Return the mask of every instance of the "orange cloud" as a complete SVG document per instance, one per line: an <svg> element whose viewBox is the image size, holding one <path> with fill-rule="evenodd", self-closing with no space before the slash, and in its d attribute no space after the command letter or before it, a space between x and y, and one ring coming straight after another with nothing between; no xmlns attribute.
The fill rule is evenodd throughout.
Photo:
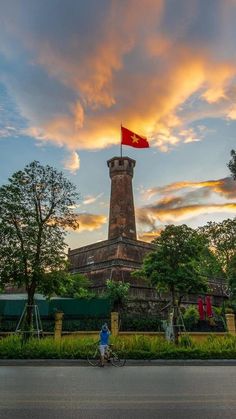
<svg viewBox="0 0 236 419"><path fill-rule="evenodd" d="M228 203L224 204L220 204L200 205L191 205L184 207L165 209L156 210L155 213L159 219L163 222L179 221L190 218L194 216L205 214L217 213L221 213L225 212L230 213L236 213L236 203Z"/></svg>
<svg viewBox="0 0 236 419"><path fill-rule="evenodd" d="M166 223L177 222L189 219L196 216L205 214L222 213L231 213L236 214L236 203L216 204L202 205L198 204L172 207L168 207L168 202L164 209L161 204L154 207L148 207L139 209L139 222L148 225L152 224L154 226L158 223Z"/></svg>
<svg viewBox="0 0 236 419"><path fill-rule="evenodd" d="M230 177L217 180L211 180L199 182L192 182L188 181L178 182L173 183L161 187L151 188L144 192L143 193L145 199L150 199L157 194L166 194L189 188L190 189L194 189L199 190L203 189L207 192L211 193L212 192L216 193L227 198L236 198L236 182Z"/></svg>
<svg viewBox="0 0 236 419"><path fill-rule="evenodd" d="M78 215L78 219L79 225L78 233L79 233L83 231L92 231L101 228L107 221L107 217L103 215L99 215L86 213L83 213Z"/></svg>
<svg viewBox="0 0 236 419"><path fill-rule="evenodd" d="M208 26L214 25L214 20L209 20L206 30L206 42L200 41L204 33L199 33L199 40L192 37L188 27L195 26L203 12L200 5L191 2L183 8L187 19L168 26L165 21L173 17L163 0L151 0L141 1L129 0L128 2L112 1L103 12L102 5L95 23L91 17L89 6L86 15L88 22L84 31L73 21L83 13L76 4L68 6L66 18L60 8L56 8L51 20L45 20L46 7L37 7L37 15L33 17L41 20L40 33L28 23L27 14L22 14L20 7L15 1L12 9L4 14L4 36L0 43L0 50L10 59L15 56L16 46L22 49L27 59L24 64L27 70L23 84L20 77L24 77L24 70L18 78L5 74L4 80L14 96L23 116L27 119L29 126L25 133L42 141L50 141L60 146L64 145L73 151L77 149L99 149L118 144L120 140L120 121L131 129L138 130L149 137L152 145L164 151L176 146L181 142L187 143L203 139L189 124L198 119L199 114L187 114L183 107L190 98L205 104L201 109L201 117L207 117L209 113L225 118L234 118L235 112L228 93L236 73L236 60L232 54L219 54L215 47L215 37L213 48L207 37ZM216 6L215 15L220 19L231 19L228 10L231 6ZM37 86L38 94L25 95L25 84L30 91L33 86ZM64 23L58 32L58 22ZM216 103L221 105L216 111ZM45 112L43 104L47 104ZM223 22L227 26L227 21Z"/></svg>
<svg viewBox="0 0 236 419"><path fill-rule="evenodd" d="M236 200L236 183L231 177L215 180L210 180L199 182L191 182L189 181L177 182L160 187L152 188L143 193L145 200L149 199L158 194L163 196L152 204L143 207L136 210L137 221L143 237L147 233L151 236L153 231L160 227L160 223L177 223L191 219L200 215L211 214L217 214L231 213L236 215L236 202L208 202L206 204L206 198L212 198L212 193L217 194L222 198ZM181 192L181 194L175 195L176 192ZM203 199L205 202L201 203Z"/></svg>
<svg viewBox="0 0 236 419"><path fill-rule="evenodd" d="M236 105L234 105L230 107L228 111L227 115L229 119L236 120Z"/></svg>
<svg viewBox="0 0 236 419"><path fill-rule="evenodd" d="M226 90L228 82L235 76L235 66L230 64L224 64L220 65L218 64L214 70L213 72L211 68L209 69L210 73L207 83L209 86L203 94L203 98L207 100L207 102L212 103L217 102L219 99L226 98Z"/></svg>
<svg viewBox="0 0 236 419"><path fill-rule="evenodd" d="M138 235L138 239L144 241L148 242L152 242L156 237L160 236L161 232L164 229L162 228L158 229L144 232L139 232Z"/></svg>
<svg viewBox="0 0 236 419"><path fill-rule="evenodd" d="M65 51L63 48L57 48L48 41L43 42L38 38L29 37L25 34L20 33L20 35L29 49L37 51L36 60L39 64L47 70L51 76L78 92L85 106L94 109L102 107L109 108L116 103L114 88L114 75L123 68L123 64L124 56L130 52L135 47L136 43L140 37L140 29L143 24L143 18L144 12L149 23L149 29L154 28L160 19L163 5L163 0L146 0L145 4L140 1L138 7L134 0L130 0L124 4L118 1L111 2L110 6L106 14L106 18L101 21L97 21L97 25L91 29L90 34L91 38L83 39L82 46L79 39L74 38Z"/></svg>
<svg viewBox="0 0 236 419"><path fill-rule="evenodd" d="M42 140L49 140L66 145L70 148L78 147L87 149L102 148L117 144L120 140L120 133L119 122L121 121L132 129L139 129L142 134L149 136L153 145L158 147L164 152L170 147L176 146L180 142L187 143L200 140L199 136L194 132L193 128L189 129L184 128L182 117L177 116L178 107L183 104L192 94L207 86L203 96L210 104L224 96L224 91L228 82L236 72L236 67L230 66L224 65L225 71L221 71L220 63L218 74L217 72L217 64L213 70L213 63L208 62L209 58L202 56L192 55L192 52L184 47L179 46L178 57L173 57L169 64L170 70L165 74L161 74L158 80L154 74L136 74L132 74L132 81L121 65L120 69L116 68L122 80L121 86L114 74L112 81L112 94L107 92L102 94L100 89L92 91L85 81L79 87L75 82L70 85L87 96L84 105L76 103L69 114L55 116L48 121L42 121L39 126L34 126L29 129L28 133ZM233 112L229 113L228 107L221 112L232 118ZM100 113L95 110L99 106L102 110L103 118ZM145 83L145 91L138 88ZM96 73L96 67L91 62L91 66ZM118 97L123 97L122 102ZM109 58L109 47L107 54ZM105 81L100 84L104 86ZM212 75L217 73L217 77Z"/></svg>

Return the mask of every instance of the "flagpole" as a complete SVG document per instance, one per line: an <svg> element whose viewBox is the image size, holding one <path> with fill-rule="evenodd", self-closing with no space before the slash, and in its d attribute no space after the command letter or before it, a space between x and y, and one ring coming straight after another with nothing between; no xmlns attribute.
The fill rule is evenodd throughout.
<svg viewBox="0 0 236 419"><path fill-rule="evenodd" d="M122 122L121 124L121 136L120 149L121 159L122 157Z"/></svg>

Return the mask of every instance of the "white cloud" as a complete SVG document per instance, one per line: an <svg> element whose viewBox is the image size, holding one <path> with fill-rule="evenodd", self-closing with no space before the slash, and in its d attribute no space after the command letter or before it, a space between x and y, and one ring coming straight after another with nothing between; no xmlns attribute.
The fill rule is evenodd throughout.
<svg viewBox="0 0 236 419"><path fill-rule="evenodd" d="M83 203L84 205L88 205L93 203L97 201L103 194L103 193L98 194L100 195L95 196L89 195L84 198Z"/></svg>
<svg viewBox="0 0 236 419"><path fill-rule="evenodd" d="M80 167L80 158L77 152L75 151L74 151L70 154L69 158L64 161L64 167L65 169L70 171L71 173L75 174L76 172Z"/></svg>

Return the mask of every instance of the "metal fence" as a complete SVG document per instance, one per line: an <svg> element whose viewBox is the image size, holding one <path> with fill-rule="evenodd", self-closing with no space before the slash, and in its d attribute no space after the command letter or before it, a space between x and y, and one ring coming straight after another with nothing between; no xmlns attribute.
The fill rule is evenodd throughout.
<svg viewBox="0 0 236 419"><path fill-rule="evenodd" d="M49 300L36 298L34 303L38 305L40 316L49 316L53 315L57 311L62 311L65 315L72 316L108 316L111 311L111 303L109 299L103 298L82 299L64 298L53 298ZM0 316L20 316L22 312L27 301L26 299L0 299Z"/></svg>
<svg viewBox="0 0 236 419"><path fill-rule="evenodd" d="M110 323L111 304L109 299L101 298L94 298L89 300L83 299L55 298L48 301L44 299L35 299L35 304L37 304L42 322L43 330L46 332L53 332L55 325L55 312L60 311L64 312L63 325L63 331L91 331L99 330L104 322ZM11 332L15 331L17 324L26 304L26 299L6 299L0 299L0 332Z"/></svg>

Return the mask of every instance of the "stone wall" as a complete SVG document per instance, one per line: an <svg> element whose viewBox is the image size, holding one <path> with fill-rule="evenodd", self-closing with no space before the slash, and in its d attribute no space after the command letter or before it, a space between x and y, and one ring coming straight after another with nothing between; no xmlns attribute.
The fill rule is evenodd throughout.
<svg viewBox="0 0 236 419"><path fill-rule="evenodd" d="M123 237L112 239L93 244L69 251L68 257L71 265L70 271L73 273L79 272L85 275L91 280L92 284L91 288L98 293L102 292L105 287L106 280L110 279L127 282L131 283L130 292L130 298L138 300L158 300L158 296L154 288L148 286L148 283L143 280L131 277L132 272L140 268L145 256L154 249L154 245L144 242ZM228 299L225 281L212 278L209 282L209 294L211 295L213 304L218 305L222 304L223 300ZM187 295L183 300L183 304L195 304L199 295Z"/></svg>
<svg viewBox="0 0 236 419"><path fill-rule="evenodd" d="M132 272L140 268L143 260L146 254L153 250L153 245L148 243L123 237L119 237L119 238L108 240L93 244L69 251L68 256L71 267L70 270L73 273L79 272L87 276L91 279L94 288L103 288L106 280L108 279L119 280L129 282L134 286L145 287L144 282L138 279L134 279L131 275Z"/></svg>

